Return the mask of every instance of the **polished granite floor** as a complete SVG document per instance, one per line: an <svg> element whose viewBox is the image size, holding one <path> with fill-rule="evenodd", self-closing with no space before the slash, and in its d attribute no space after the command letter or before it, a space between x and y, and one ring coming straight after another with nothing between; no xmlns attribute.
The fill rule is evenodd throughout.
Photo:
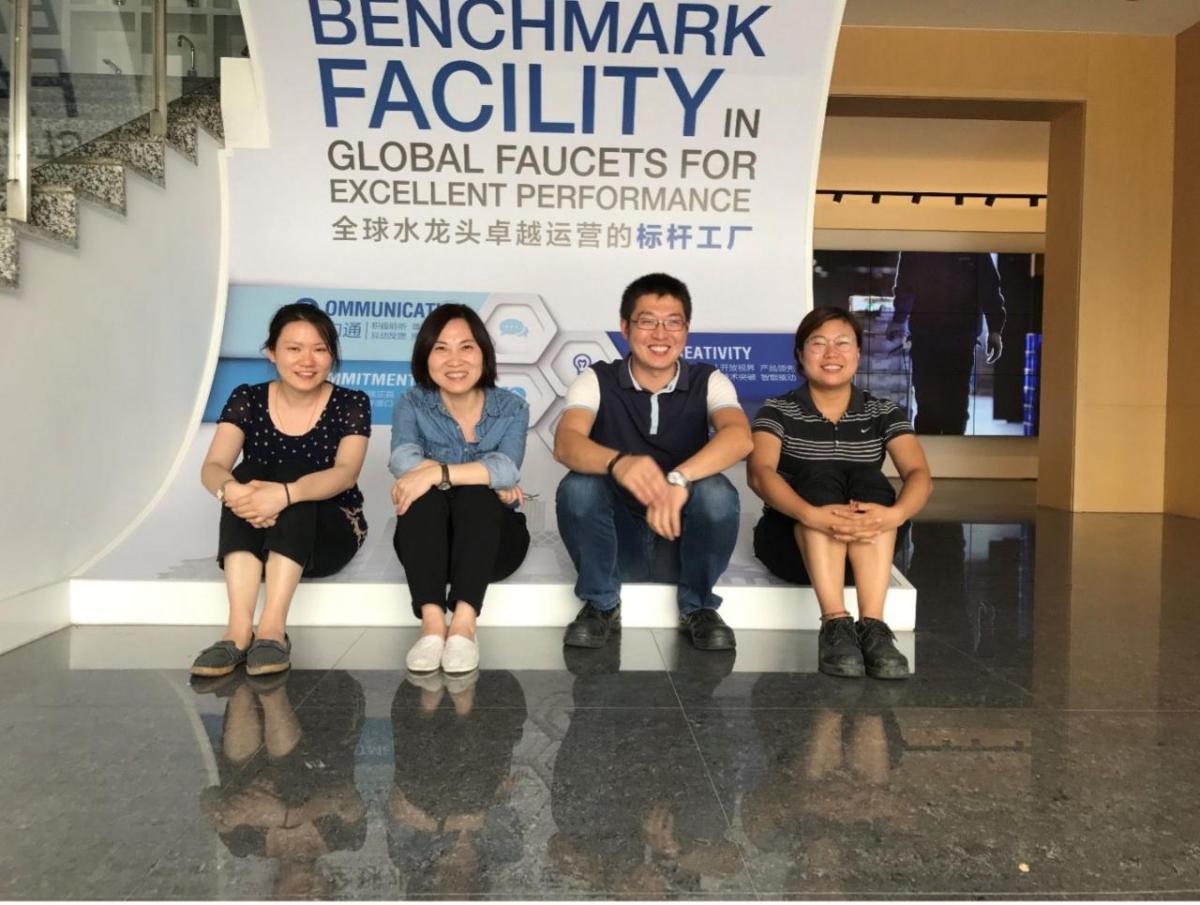
<svg viewBox="0 0 1200 905"><path fill-rule="evenodd" d="M271 898L504 898L1073 897L1200 898L1200 661L1196 628L1200 594L1200 522L1154 516L1071 515L1032 508L1027 488L965 493L945 482L896 558L919 591L915 677L905 683L827 679L778 652L815 648L813 633L743 634L739 657L696 653L667 631L627 631L619 648L561 656L558 630L484 629L485 668L473 680L414 682L401 671L411 629L297 629L295 671L275 683L234 678L203 690L189 686L182 653L203 646L211 629L83 628L65 630L0 658L0 898L266 899Z"/></svg>

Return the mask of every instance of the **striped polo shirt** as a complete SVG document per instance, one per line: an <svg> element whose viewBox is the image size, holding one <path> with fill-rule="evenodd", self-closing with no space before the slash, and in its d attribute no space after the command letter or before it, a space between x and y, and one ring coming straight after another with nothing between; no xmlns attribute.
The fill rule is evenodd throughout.
<svg viewBox="0 0 1200 905"><path fill-rule="evenodd" d="M806 468L818 463L882 466L886 444L898 436L914 433L913 427L902 409L892 401L875 397L857 387L851 387L851 401L845 414L835 424L824 417L814 403L806 382L785 395L768 399L756 414L751 429L769 433L779 438L782 444L778 469L779 474L800 476Z"/></svg>

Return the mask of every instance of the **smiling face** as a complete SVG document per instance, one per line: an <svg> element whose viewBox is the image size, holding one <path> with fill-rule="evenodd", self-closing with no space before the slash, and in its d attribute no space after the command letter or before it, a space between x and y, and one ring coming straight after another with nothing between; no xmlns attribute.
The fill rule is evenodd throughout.
<svg viewBox="0 0 1200 905"><path fill-rule="evenodd" d="M854 331L850 324L840 319L834 319L826 322L811 333L805 341L801 353L801 367L810 385L826 389L836 389L851 383L859 365L860 351Z"/></svg>
<svg viewBox="0 0 1200 905"><path fill-rule="evenodd" d="M301 392L309 392L320 387L329 375L333 359L332 351L314 325L306 321L296 320L285 325L280 332L274 348L267 349L267 356L276 367L281 381L291 389Z"/></svg>
<svg viewBox="0 0 1200 905"><path fill-rule="evenodd" d="M455 318L447 322L438 336L429 355L427 365L430 378L445 394L458 395L474 390L481 381L484 361L483 353L466 320Z"/></svg>
<svg viewBox="0 0 1200 905"><path fill-rule="evenodd" d="M683 303L673 296L645 294L636 299L631 318L621 322L622 333L629 344L635 368L654 375L669 372L673 374L678 360L686 345L688 329Z"/></svg>

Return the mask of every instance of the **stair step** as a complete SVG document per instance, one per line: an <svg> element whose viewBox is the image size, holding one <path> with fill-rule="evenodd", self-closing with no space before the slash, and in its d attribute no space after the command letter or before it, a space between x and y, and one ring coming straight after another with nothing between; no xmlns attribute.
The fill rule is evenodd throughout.
<svg viewBox="0 0 1200 905"><path fill-rule="evenodd" d="M98 136L96 141L125 141L148 140L153 139L150 130L150 114L145 112L122 123L110 131Z"/></svg>
<svg viewBox="0 0 1200 905"><path fill-rule="evenodd" d="M180 98L171 104L169 118L191 121L207 131L220 141L224 142L224 132L219 97L209 94L194 94Z"/></svg>
<svg viewBox="0 0 1200 905"><path fill-rule="evenodd" d="M19 285L19 245L16 231L8 220L0 220L0 286L11 289L16 289Z"/></svg>
<svg viewBox="0 0 1200 905"><path fill-rule="evenodd" d="M63 163L90 163L96 161L118 160L134 171L161 186L165 184L165 144L161 139L145 138L122 140L110 140L106 137L89 142L59 160Z"/></svg>
<svg viewBox="0 0 1200 905"><path fill-rule="evenodd" d="M33 189L30 201L29 221L25 223L9 221L18 232L64 244L74 248L78 248L78 196L70 186L41 186Z"/></svg>
<svg viewBox="0 0 1200 905"><path fill-rule="evenodd" d="M81 79L52 84L45 79L36 84L35 108L73 104L73 116L34 116L30 153L37 164L32 174L32 193L28 223L19 223L5 218L6 197L0 192L0 289L16 289L19 285L19 241L21 234L78 247L78 204L81 197L123 214L126 210L126 169L131 170L160 186L165 186L166 148L168 144L194 163L198 162L198 128L203 128L223 144L224 134L217 79L194 85L192 92L169 103L166 139L151 136L149 112L127 121L129 103L138 104L140 96L129 79L101 76L95 82L106 86L105 98L97 98L90 84L85 91ZM80 134L94 134L105 128L104 133L61 154L61 147ZM7 125L0 122L0 149L8 142Z"/></svg>
<svg viewBox="0 0 1200 905"><path fill-rule="evenodd" d="M67 186L75 190L78 195L97 202L119 213L126 213L125 166L119 159L94 160L87 163L69 163L57 162L42 165L33 172L34 186Z"/></svg>
<svg viewBox="0 0 1200 905"><path fill-rule="evenodd" d="M169 105L168 117L167 142L178 151L194 163L197 162L198 129L202 128L223 143L224 138L219 98L205 94L196 94L176 100Z"/></svg>

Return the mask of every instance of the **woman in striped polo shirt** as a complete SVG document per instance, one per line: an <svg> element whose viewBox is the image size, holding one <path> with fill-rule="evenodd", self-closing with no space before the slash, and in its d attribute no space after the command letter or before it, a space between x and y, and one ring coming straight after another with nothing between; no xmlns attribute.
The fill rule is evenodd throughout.
<svg viewBox="0 0 1200 905"><path fill-rule="evenodd" d="M904 410L891 401L875 397L853 385L861 354L862 328L852 314L839 308L817 307L802 320L796 334L794 353L804 383L785 395L767 400L752 422L754 448L747 463L749 485L767 504L755 531L755 552L773 574L792 582L813 585L822 611L818 668L833 676L902 679L909 675L907 659L897 650L883 612L898 528L923 508L933 488L927 461ZM857 625L845 608L844 595L847 559L855 581L860 619ZM881 470L885 452L891 457L904 484L898 496Z"/></svg>

